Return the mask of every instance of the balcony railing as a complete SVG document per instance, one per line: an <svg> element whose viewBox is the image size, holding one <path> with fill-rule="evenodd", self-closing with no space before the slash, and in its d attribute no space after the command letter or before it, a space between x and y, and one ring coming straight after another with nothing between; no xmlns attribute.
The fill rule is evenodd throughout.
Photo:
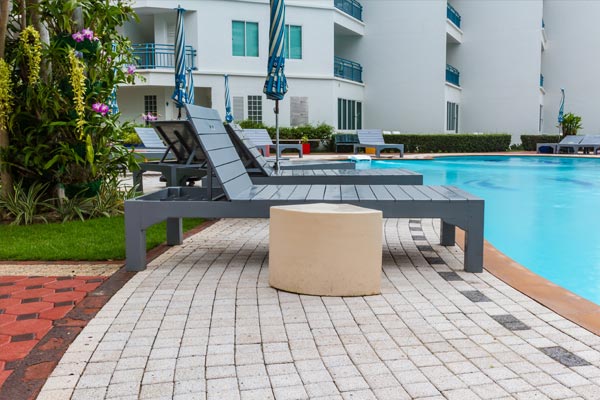
<svg viewBox="0 0 600 400"><path fill-rule="evenodd" d="M143 44L132 44L133 54L136 60L137 66L140 69L173 68L175 68L175 46L171 44L141 43ZM186 46L185 51L185 57L186 67L189 68L196 69L195 64L196 50L191 47L193 46Z"/></svg>
<svg viewBox="0 0 600 400"><path fill-rule="evenodd" d="M446 81L457 86L460 86L460 82L459 80L460 76L460 72L454 67L448 64L447 63L446 70Z"/></svg>
<svg viewBox="0 0 600 400"><path fill-rule="evenodd" d="M540 87L543 87L544 85L544 77L541 73L540 75Z"/></svg>
<svg viewBox="0 0 600 400"><path fill-rule="evenodd" d="M334 75L337 77L350 80L357 82L362 82L362 71L363 69L361 65L355 62L351 61L338 57L334 57Z"/></svg>
<svg viewBox="0 0 600 400"><path fill-rule="evenodd" d="M345 13L353 17L358 20L362 21L362 13L363 7L358 1L354 0L335 0L335 7Z"/></svg>
<svg viewBox="0 0 600 400"><path fill-rule="evenodd" d="M447 19L448 19L456 25L456 27L460 28L461 24L461 17L459 13L452 7L450 3L447 3Z"/></svg>

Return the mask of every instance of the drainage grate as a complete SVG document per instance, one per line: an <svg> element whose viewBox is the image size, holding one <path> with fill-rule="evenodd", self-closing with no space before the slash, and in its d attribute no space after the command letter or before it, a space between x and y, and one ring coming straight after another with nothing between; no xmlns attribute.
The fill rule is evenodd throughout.
<svg viewBox="0 0 600 400"><path fill-rule="evenodd" d="M471 291L461 291L462 294L466 297L473 302L491 302L491 299L490 299L478 290L473 290Z"/></svg>
<svg viewBox="0 0 600 400"><path fill-rule="evenodd" d="M538 348L538 349L551 358L565 366L570 367L583 366L587 366L591 365L589 362L560 346L555 346L553 347Z"/></svg>
<svg viewBox="0 0 600 400"><path fill-rule="evenodd" d="M507 329L513 331L526 330L531 328L525 324L512 315L508 314L503 315L491 315L492 318L502 325Z"/></svg>
<svg viewBox="0 0 600 400"><path fill-rule="evenodd" d="M463 281L463 280L456 272L450 271L445 271L443 272L438 272L438 273L444 280L449 281Z"/></svg>

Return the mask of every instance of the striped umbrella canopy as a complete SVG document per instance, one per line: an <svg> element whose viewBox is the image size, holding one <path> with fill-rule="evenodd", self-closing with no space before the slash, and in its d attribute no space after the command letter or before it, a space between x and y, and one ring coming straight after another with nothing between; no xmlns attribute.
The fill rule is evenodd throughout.
<svg viewBox="0 0 600 400"><path fill-rule="evenodd" d="M225 118L228 123L229 123L233 122L234 118L232 112L231 101L230 101L229 80L228 75L224 75L225 91L225 107L226 113Z"/></svg>
<svg viewBox="0 0 600 400"><path fill-rule="evenodd" d="M565 96L565 92L564 88L561 88L561 100L558 115L558 123L562 125L564 112Z"/></svg>
<svg viewBox="0 0 600 400"><path fill-rule="evenodd" d="M270 26L269 43L268 72L263 91L266 95L268 99L275 100L282 100L287 92L287 81L284 72L285 57L284 56L284 37L285 15L285 7L284 0L270 0Z"/></svg>
<svg viewBox="0 0 600 400"><path fill-rule="evenodd" d="M186 95L186 99L188 104L194 104L195 99L194 92L194 88L193 69L191 68L187 68L188 75L187 80Z"/></svg>
<svg viewBox="0 0 600 400"><path fill-rule="evenodd" d="M184 103L187 103L186 86L185 46L184 16L185 10L178 5L177 12L177 18L176 29L175 46L174 50L175 54L175 88L172 97L179 109L180 109L178 118L181 118L181 109Z"/></svg>

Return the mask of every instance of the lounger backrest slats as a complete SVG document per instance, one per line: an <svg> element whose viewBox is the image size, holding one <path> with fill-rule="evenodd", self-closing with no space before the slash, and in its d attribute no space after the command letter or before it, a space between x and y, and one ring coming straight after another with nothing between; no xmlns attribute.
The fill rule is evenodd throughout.
<svg viewBox="0 0 600 400"><path fill-rule="evenodd" d="M586 145L600 145L600 135L585 135L582 140L579 144Z"/></svg>
<svg viewBox="0 0 600 400"><path fill-rule="evenodd" d="M226 130L236 149L243 163L251 168L255 168L265 175L268 176L272 175L274 172L268 161L262 155L258 150L253 142L246 138L241 129L242 128L237 127L232 124L226 125Z"/></svg>
<svg viewBox="0 0 600 400"><path fill-rule="evenodd" d="M560 144L579 144L584 138L584 136L580 135L567 135L569 136L565 136L560 142Z"/></svg>
<svg viewBox="0 0 600 400"><path fill-rule="evenodd" d="M217 111L198 106L186 105L187 114L190 118L198 136L199 141L203 149L216 177L224 191L228 199L238 198L239 194L252 187L252 182L231 140L228 135Z"/></svg>
<svg viewBox="0 0 600 400"><path fill-rule="evenodd" d="M244 129L243 134L249 139L257 146L270 145L274 144L268 133L266 129Z"/></svg>
<svg viewBox="0 0 600 400"><path fill-rule="evenodd" d="M364 130L357 130L358 139L361 144L385 144L381 129L366 129Z"/></svg>
<svg viewBox="0 0 600 400"><path fill-rule="evenodd" d="M178 163L185 163L189 161L193 163L200 164L204 162L206 158L198 140L197 136L189 122L185 120L179 121L156 121L151 124L166 144L171 147L171 151L175 156Z"/></svg>
<svg viewBox="0 0 600 400"><path fill-rule="evenodd" d="M146 148L159 149L166 149L165 145L158 135L154 128L147 128L137 127L134 128L136 133Z"/></svg>

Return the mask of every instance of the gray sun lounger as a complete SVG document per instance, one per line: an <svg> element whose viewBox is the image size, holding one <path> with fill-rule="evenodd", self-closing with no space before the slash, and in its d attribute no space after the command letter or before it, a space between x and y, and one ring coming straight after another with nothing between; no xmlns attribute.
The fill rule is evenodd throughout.
<svg viewBox="0 0 600 400"><path fill-rule="evenodd" d="M243 130L236 124L232 123L225 126L226 130L230 137L249 173L259 173L265 175L270 174L265 170L274 171L274 161L270 158L264 157L255 144L243 134ZM315 160L307 161L292 161L280 159L280 169L285 170L312 169L355 169L357 163L350 161L319 161Z"/></svg>
<svg viewBox="0 0 600 400"><path fill-rule="evenodd" d="M560 152L559 146L566 146L577 145L583 140L584 136L578 135L567 135L558 143L538 143L536 146L536 152L540 154L540 150L544 147L550 147L555 155Z"/></svg>
<svg viewBox="0 0 600 400"><path fill-rule="evenodd" d="M136 128L138 135L142 135L157 147L159 141L163 146L162 158L157 162L145 162L139 163L140 169L133 172L133 183L137 185L138 191L143 192L143 181L142 176L144 172L151 171L160 172L165 179L167 186L184 186L188 183L192 184L203 177L206 173L205 167L206 161L203 157L197 137L188 121L157 121L153 123L153 128Z"/></svg>
<svg viewBox="0 0 600 400"><path fill-rule="evenodd" d="M266 149L276 149L276 144L272 140L269 135L266 129L244 129L243 132L245 136L249 139L259 148L263 148L264 154L266 154ZM303 156L302 144L279 143L279 154L280 158L283 150L290 149L298 151L299 157L302 158Z"/></svg>
<svg viewBox="0 0 600 400"><path fill-rule="evenodd" d="M345 203L383 211L384 218L438 218L442 219L440 236L442 245L454 245L455 225L465 230L464 269L469 272L481 272L483 263L483 244L484 200L451 186L373 185L254 185L227 134L217 111L196 106L186 105L207 161L207 176L218 181L220 187L215 189L209 180L207 187L189 187L167 188L147 195L125 201L126 261L126 269L130 271L144 270L146 263L146 228L162 221L167 221L167 245L177 245L183 242L182 218L194 217L215 218L269 218L271 206L313 203Z"/></svg>
<svg viewBox="0 0 600 400"><path fill-rule="evenodd" d="M590 149L592 150L592 154L597 154L597 152L600 147L600 135L584 135L579 143L569 144L559 143L557 147L557 151L559 154L561 150L573 150L573 153L577 154L581 148L584 154L588 154Z"/></svg>
<svg viewBox="0 0 600 400"><path fill-rule="evenodd" d="M366 170L346 169L335 169L336 161L328 164L313 164L309 162L297 162L293 164L305 164L306 168L290 170L290 169L275 170L260 153L253 143L245 137L244 133L227 125L226 130L247 169L254 184L373 184L377 185L388 184L423 185L423 176L413 171L402 169L370 169Z"/></svg>
<svg viewBox="0 0 600 400"><path fill-rule="evenodd" d="M370 129L366 130L357 130L357 134L359 142L358 144L354 144L354 154L357 154L359 149L375 148L377 158L380 157L381 150L388 149L394 149L399 151L399 157L403 157L404 153L404 144L386 144L383 137L382 131L379 129Z"/></svg>

